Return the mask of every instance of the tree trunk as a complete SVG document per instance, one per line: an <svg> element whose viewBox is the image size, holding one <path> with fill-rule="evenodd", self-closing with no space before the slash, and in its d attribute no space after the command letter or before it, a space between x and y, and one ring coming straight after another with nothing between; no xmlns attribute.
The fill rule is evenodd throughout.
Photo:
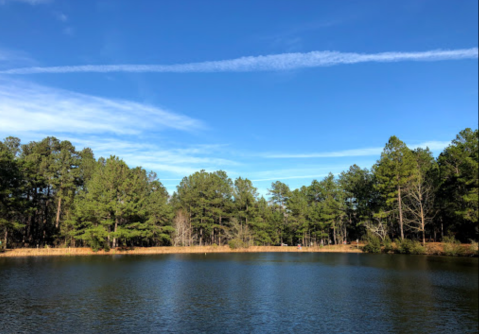
<svg viewBox="0 0 479 334"><path fill-rule="evenodd" d="M222 246L222 237L220 235L222 228L218 234L218 245L221 246ZM222 217L220 214L219 221L220 226L222 226Z"/></svg>
<svg viewBox="0 0 479 334"><path fill-rule="evenodd" d="M398 197L399 215L399 221L401 237L401 240L404 240L403 220L402 209L402 204L401 191L401 187L398 187Z"/></svg>
<svg viewBox="0 0 479 334"><path fill-rule="evenodd" d="M56 218L55 228L57 228L58 230L60 217L61 207L61 203L62 199L63 198L59 197L57 209Z"/></svg>
<svg viewBox="0 0 479 334"><path fill-rule="evenodd" d="M333 238L335 246L337 244L336 237L336 230L334 222L333 225Z"/></svg>
<svg viewBox="0 0 479 334"><path fill-rule="evenodd" d="M191 211L191 203L189 206L189 235L188 246L191 246L192 238L192 224L191 220L192 216Z"/></svg>
<svg viewBox="0 0 479 334"><path fill-rule="evenodd" d="M117 216L115 219L114 232L115 233L117 232L118 220ZM116 235L113 239L113 248L116 248L117 246L117 240Z"/></svg>
<svg viewBox="0 0 479 334"><path fill-rule="evenodd" d="M7 247L8 233L8 230L5 226L4 239L4 247L3 247L6 251Z"/></svg>
<svg viewBox="0 0 479 334"><path fill-rule="evenodd" d="M422 237L423 240L422 243L424 247L426 243L425 238L425 222L423 208L421 204L421 221Z"/></svg>

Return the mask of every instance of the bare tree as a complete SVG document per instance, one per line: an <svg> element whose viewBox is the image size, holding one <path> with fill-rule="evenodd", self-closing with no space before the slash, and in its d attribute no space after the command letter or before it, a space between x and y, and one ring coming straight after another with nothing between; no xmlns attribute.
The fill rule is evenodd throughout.
<svg viewBox="0 0 479 334"><path fill-rule="evenodd" d="M387 222L387 218L389 214L388 212L381 212L377 214L375 214L373 219L364 221L363 223L367 230L381 238L384 242L384 240L388 234L389 230Z"/></svg>
<svg viewBox="0 0 479 334"><path fill-rule="evenodd" d="M175 232L173 238L173 242L174 246L189 246L193 244L192 235L192 230L188 218L187 214L181 210L178 210L173 221L173 225L175 229Z"/></svg>
<svg viewBox="0 0 479 334"><path fill-rule="evenodd" d="M246 224L241 224L236 218L232 218L231 220L231 224L230 228L226 231L227 236L230 240L232 239L236 239L241 240L244 244L249 246L253 245L254 241L254 239L252 233L249 228Z"/></svg>
<svg viewBox="0 0 479 334"><path fill-rule="evenodd" d="M435 215L433 211L434 205L435 195L434 187L430 182L420 175L407 186L405 193L404 209L405 215L405 224L412 230L422 234L422 243L425 244L425 233L426 225L432 221Z"/></svg>
<svg viewBox="0 0 479 334"><path fill-rule="evenodd" d="M431 152L427 149L416 148L413 152L416 163L414 173L405 187L404 205L405 221L406 225L412 230L422 234L422 243L425 244L425 233L426 225L433 220L435 215L433 211L435 198L434 175L436 168L435 162Z"/></svg>

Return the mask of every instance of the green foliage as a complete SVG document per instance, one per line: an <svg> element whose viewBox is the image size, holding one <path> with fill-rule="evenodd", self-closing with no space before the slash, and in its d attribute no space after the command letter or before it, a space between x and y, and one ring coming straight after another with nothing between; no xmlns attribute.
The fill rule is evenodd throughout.
<svg viewBox="0 0 479 334"><path fill-rule="evenodd" d="M242 241L241 239L235 238L236 239L231 239L228 243L228 244L231 249L248 248L248 244Z"/></svg>
<svg viewBox="0 0 479 334"><path fill-rule="evenodd" d="M306 246L337 244L358 239L369 232L377 237L367 236L366 252L392 252L394 248L389 236L401 236L396 252L415 254L424 253L424 248L415 241L402 241L418 236L424 241L428 238L438 238L445 231L450 231L462 242L472 239L478 240L478 130L464 129L435 160L429 149L416 149L412 151L396 137L390 137L377 164L370 171L354 165L337 177L332 174L297 189L290 189L288 185L279 181L273 182L269 190L270 198L260 197L252 181L241 177L231 180L225 171L207 172L203 170L183 178L175 193L170 196L155 174L140 167L132 168L119 158L113 156L96 160L91 149L76 150L70 142L51 137L21 145L19 138L9 137L0 142L0 233L3 247L40 246L51 245L88 246L98 250L119 247L183 245L224 245L231 241L234 248L255 245L302 244ZM456 242L446 242L447 254L460 255L461 249ZM428 251L435 251L432 244Z"/></svg>
<svg viewBox="0 0 479 334"><path fill-rule="evenodd" d="M381 243L380 238L372 234L368 234L366 237L365 241L367 242L365 246L361 249L365 252L368 253L381 253Z"/></svg>
<svg viewBox="0 0 479 334"><path fill-rule="evenodd" d="M447 236L443 238L443 250L445 255L450 256L460 256L464 255L466 250L462 247L461 243L452 236Z"/></svg>
<svg viewBox="0 0 479 334"><path fill-rule="evenodd" d="M402 214L403 216L402 205L402 191L414 176L415 162L414 157L410 149L400 140L395 136L391 136L384 149L380 159L375 167L375 175L378 181L376 187L385 199L389 214L397 211L399 218L399 224L401 239L404 239L403 223Z"/></svg>
<svg viewBox="0 0 479 334"><path fill-rule="evenodd" d="M449 146L437 158L440 171L440 186L438 190L438 206L440 209L440 214L438 218L447 223L445 229L455 230L460 238L465 241L473 236L477 240L478 236L479 188L479 154L478 143L479 133L477 129L474 131L468 128L459 133Z"/></svg>
<svg viewBox="0 0 479 334"><path fill-rule="evenodd" d="M383 241L384 249L383 247L383 252L386 253L390 253L394 252L394 247L392 241L389 236L386 236L384 240Z"/></svg>
<svg viewBox="0 0 479 334"><path fill-rule="evenodd" d="M412 254L419 255L426 254L426 247L422 246L420 242L416 240L404 239L405 240L397 239L395 241L396 247L396 251L401 254Z"/></svg>

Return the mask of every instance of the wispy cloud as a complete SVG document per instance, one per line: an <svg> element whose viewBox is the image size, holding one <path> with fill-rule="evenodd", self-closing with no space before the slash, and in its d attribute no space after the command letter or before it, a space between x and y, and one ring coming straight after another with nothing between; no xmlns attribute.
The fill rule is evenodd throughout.
<svg viewBox="0 0 479 334"><path fill-rule="evenodd" d="M0 51L0 70L13 67L22 66L33 66L38 64L26 53L21 51L9 49L1 48Z"/></svg>
<svg viewBox="0 0 479 334"><path fill-rule="evenodd" d="M62 140L69 140L79 149L86 147L92 148L96 157L115 155L120 157L131 166L139 166L157 172L160 178L164 176L173 181L202 169L212 171L240 165L238 162L225 158L225 152L230 149L224 144L199 144L177 143L171 141L159 140L158 131L164 128L178 130L183 132L206 128L201 121L149 105L130 101L107 99L15 80L7 81L0 78L0 138L11 135L20 137L24 142L39 140L52 135ZM169 191L175 190L170 187Z"/></svg>
<svg viewBox="0 0 479 334"><path fill-rule="evenodd" d="M70 36L72 36L74 33L74 29L71 27L66 27L62 30L63 34Z"/></svg>
<svg viewBox="0 0 479 334"><path fill-rule="evenodd" d="M317 67L331 66L343 64L354 64L368 62L429 61L472 59L478 59L478 47L474 48L450 50L435 50L420 52L388 52L371 54L353 53L345 53L333 51L314 51L306 53L287 53L274 55L242 57L237 59L169 65L137 65L133 64L127 65L90 65L68 66L41 67L16 68L0 71L3 74L28 74L45 73L106 72L165 72L176 73L199 72L240 72L263 71L278 71Z"/></svg>
<svg viewBox="0 0 479 334"><path fill-rule="evenodd" d="M326 176L329 174L318 174L314 175L308 175L288 176L282 176L269 178L259 179L253 179L252 182L256 182L275 181L280 180L299 179L312 179L321 178Z"/></svg>
<svg viewBox="0 0 479 334"><path fill-rule="evenodd" d="M226 167L238 165L238 163L229 159L219 158L216 155L220 152L217 145L194 145L177 148L165 147L150 140L145 143L144 141L139 141L134 138L128 140L106 137L91 136L87 138L71 136L62 136L62 140L68 140L78 147L91 147L97 157L107 157L111 155L117 155L131 166L140 166L148 170L153 170L161 175L173 175L177 177L182 177L203 169L211 171ZM173 178L167 180L174 181L178 181L182 179Z"/></svg>
<svg viewBox="0 0 479 334"><path fill-rule="evenodd" d="M331 152L322 152L298 154L294 153L264 154L264 158L292 158L296 159L313 158L335 158L344 157L367 156L379 156L383 150L383 147L377 147L373 148L364 148ZM408 145L411 149L419 148L424 148L428 147L430 150L435 151L442 150L450 144L450 141L429 141L424 143Z"/></svg>
<svg viewBox="0 0 479 334"><path fill-rule="evenodd" d="M347 150L331 152L304 153L297 154L293 153L266 154L264 157L267 158L330 158L343 157L364 156L379 155L382 151L383 148L380 147L376 148L370 148Z"/></svg>
<svg viewBox="0 0 479 334"><path fill-rule="evenodd" d="M66 133L97 134L137 135L146 130L159 130L168 128L185 131L193 131L204 127L201 121L186 116L145 104L131 101L107 99L18 81L5 82L0 79L0 132L25 133L32 132L55 133L61 131Z"/></svg>
<svg viewBox="0 0 479 334"><path fill-rule="evenodd" d="M57 19L62 22L66 22L68 20L68 16L63 13L59 12L55 12L54 14Z"/></svg>
<svg viewBox="0 0 479 334"><path fill-rule="evenodd" d="M32 5L34 5L45 4L50 3L54 0L0 0L0 5L10 3L16 3L14 2L20 3L24 3Z"/></svg>

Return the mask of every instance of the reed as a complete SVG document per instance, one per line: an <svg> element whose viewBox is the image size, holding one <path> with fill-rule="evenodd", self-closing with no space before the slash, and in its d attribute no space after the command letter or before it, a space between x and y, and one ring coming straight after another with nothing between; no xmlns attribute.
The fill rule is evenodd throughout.
<svg viewBox="0 0 479 334"><path fill-rule="evenodd" d="M18 257L41 256L70 256L93 255L117 255L124 254L133 255L156 254L184 254L207 253L248 253L271 252L295 252L299 253L316 252L349 253L360 253L362 250L354 245L331 245L333 246L315 247L304 247L300 250L295 246L284 247L274 246L252 246L245 248L232 249L228 246L206 246L174 247L170 246L162 247L136 247L132 249L127 249L123 250L119 248L106 252L102 250L94 252L89 248L26 248L13 249L0 253L0 257Z"/></svg>

